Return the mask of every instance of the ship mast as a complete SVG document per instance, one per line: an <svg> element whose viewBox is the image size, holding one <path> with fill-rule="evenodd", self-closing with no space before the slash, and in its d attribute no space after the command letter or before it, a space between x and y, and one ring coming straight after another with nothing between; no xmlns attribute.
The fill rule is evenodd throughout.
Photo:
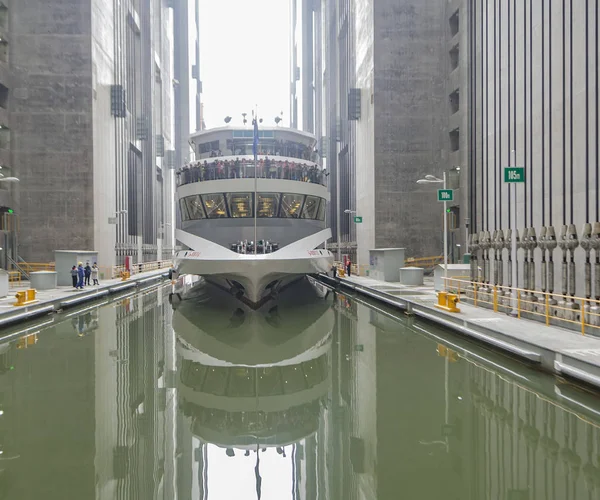
<svg viewBox="0 0 600 500"><path fill-rule="evenodd" d="M258 152L258 119L257 112L253 110L253 129L254 133L253 138L254 167L254 198L253 202L254 206L254 254L257 255L257 248L258 244L257 237L257 207L258 203L257 188L257 174Z"/></svg>

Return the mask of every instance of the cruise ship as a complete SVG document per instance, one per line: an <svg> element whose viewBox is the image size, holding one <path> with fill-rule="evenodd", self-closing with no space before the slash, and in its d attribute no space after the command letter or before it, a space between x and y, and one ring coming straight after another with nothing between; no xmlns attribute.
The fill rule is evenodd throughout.
<svg viewBox="0 0 600 500"><path fill-rule="evenodd" d="M189 139L195 150L196 161L178 168L176 194L179 216L176 237L182 249L175 254L175 267L179 275L197 275L227 290L248 304L257 307L299 278L309 274L328 271L333 263L333 254L324 247L332 232L325 223L328 200L327 175L318 162L317 141L311 134L283 127L259 127L255 122L253 127L223 127L196 132Z"/></svg>

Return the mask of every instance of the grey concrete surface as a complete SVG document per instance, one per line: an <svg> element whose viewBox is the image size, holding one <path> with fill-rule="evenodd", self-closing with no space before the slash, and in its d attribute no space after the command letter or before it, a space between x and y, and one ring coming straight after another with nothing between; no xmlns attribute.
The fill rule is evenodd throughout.
<svg viewBox="0 0 600 500"><path fill-rule="evenodd" d="M21 286L12 288L7 297L0 299L0 328L12 324L31 319L38 316L62 309L71 307L99 299L110 294L119 293L145 286L167 277L168 269L163 269L133 275L130 279L124 282L120 279L102 280L99 286L87 286L82 290L77 290L70 286L59 286L53 289L40 291L36 294L37 302L26 306L18 307L14 306L16 292L29 288L31 283L22 282Z"/></svg>
<svg viewBox="0 0 600 500"><path fill-rule="evenodd" d="M450 313L435 307L437 300L432 281L428 278L423 286L413 287L379 281L369 278L353 277L334 280L328 277L322 277L330 284L337 284L339 288L369 297L427 320L444 326L472 339L533 363L552 373L568 376L600 388L600 338L590 335L583 335L570 330L526 319L520 319L486 309L480 308L461 302L460 313ZM596 334L600 335L600 327Z"/></svg>

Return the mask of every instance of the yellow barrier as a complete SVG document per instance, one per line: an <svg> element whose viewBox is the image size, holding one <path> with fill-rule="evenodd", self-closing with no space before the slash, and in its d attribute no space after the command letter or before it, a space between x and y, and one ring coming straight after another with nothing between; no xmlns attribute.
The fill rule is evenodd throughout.
<svg viewBox="0 0 600 500"><path fill-rule="evenodd" d="M531 319L538 320L549 326L552 319L569 324L576 328L584 335L589 327L600 331L600 301L594 299L558 294L505 286L495 285L478 281L474 282L463 277L444 278L446 292L460 290L461 294L470 292L474 307L484 306L496 312L510 312L513 308L513 300L517 318L521 319L524 314ZM516 292L516 302L513 298L513 292Z"/></svg>
<svg viewBox="0 0 600 500"><path fill-rule="evenodd" d="M167 269L172 267L172 261L168 260L163 261L145 262L142 263L132 264L131 267L130 275L133 275L141 273L146 272L163 269ZM125 265L120 265L118 266L114 266L111 270L111 274L110 278L121 277L123 272L127 271Z"/></svg>
<svg viewBox="0 0 600 500"><path fill-rule="evenodd" d="M24 306L38 302L36 298L36 289L28 289L28 290L17 292L15 295L17 301L12 305L17 306Z"/></svg>
<svg viewBox="0 0 600 500"><path fill-rule="evenodd" d="M55 271L55 263L35 263L21 262L17 265L28 274L32 272L45 271Z"/></svg>
<svg viewBox="0 0 600 500"><path fill-rule="evenodd" d="M441 264L445 261L443 256L431 256L433 257L411 258L407 258L405 261L405 267L416 267L429 268L434 267L438 264Z"/></svg>
<svg viewBox="0 0 600 500"><path fill-rule="evenodd" d="M127 271L122 271L121 274L121 280L123 281L127 281L130 277L130 273Z"/></svg>
<svg viewBox="0 0 600 500"><path fill-rule="evenodd" d="M21 283L21 272L19 271L8 271L9 279L9 285L12 286L19 286Z"/></svg>

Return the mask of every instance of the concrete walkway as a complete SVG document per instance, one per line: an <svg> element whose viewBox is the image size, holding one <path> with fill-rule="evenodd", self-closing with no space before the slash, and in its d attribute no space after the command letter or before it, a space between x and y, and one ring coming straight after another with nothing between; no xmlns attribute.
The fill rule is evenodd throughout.
<svg viewBox="0 0 600 500"><path fill-rule="evenodd" d="M426 282L424 286L412 287L378 281L370 278L353 276L348 278L334 279L328 276L320 275L322 281L337 288L341 291L347 291L369 297L422 318L428 320L540 366L547 371L572 377L600 388L600 338L585 335L555 326L549 326L533 320L515 318L483 308L478 308L463 302L459 305L461 313L450 313L435 307L437 296L433 288L433 283Z"/></svg>
<svg viewBox="0 0 600 500"><path fill-rule="evenodd" d="M168 276L168 269L161 269L133 275L130 279L124 282L119 278L108 280L103 280L99 286L87 286L82 290L77 290L70 286L61 286L51 290L39 291L36 295L37 302L26 306L14 306L16 292L29 288L28 283L24 282L18 287L11 288L8 297L0 298L0 327L31 319L37 316L61 309L78 306L84 303L96 300L111 294L121 293L139 287L149 285Z"/></svg>

